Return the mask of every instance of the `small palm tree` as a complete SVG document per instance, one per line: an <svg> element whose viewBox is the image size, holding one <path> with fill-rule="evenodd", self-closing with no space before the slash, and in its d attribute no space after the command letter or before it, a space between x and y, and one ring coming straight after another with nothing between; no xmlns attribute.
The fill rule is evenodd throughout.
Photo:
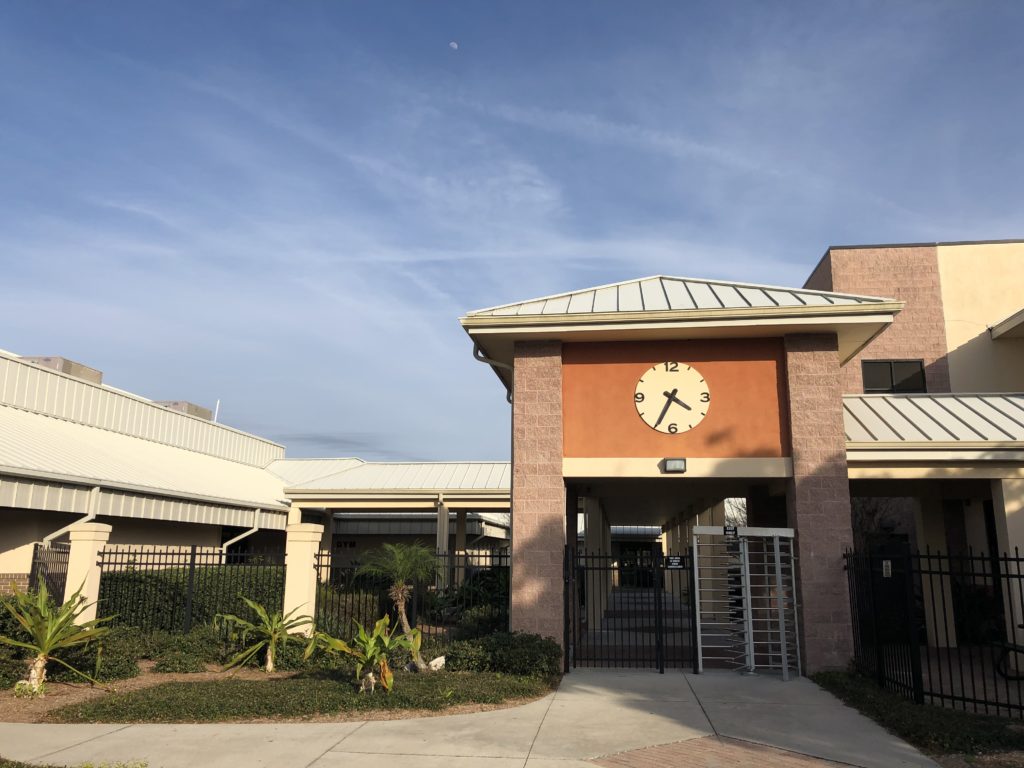
<svg viewBox="0 0 1024 768"><path fill-rule="evenodd" d="M25 649L35 654L30 666L27 683L29 695L42 695L46 678L46 666L49 661L55 661L89 682L96 683L94 679L58 658L54 654L84 645L103 637L110 630L100 625L113 617L94 619L77 625L76 620L87 607L79 589L60 607L51 600L43 578L36 593L23 593L16 589L11 597L3 601L3 606L27 634L29 639L24 641L0 635L0 643Z"/></svg>
<svg viewBox="0 0 1024 768"><path fill-rule="evenodd" d="M382 686L387 693L391 692L393 685L393 674L391 670L389 657L398 648L412 649L418 646L420 635L419 630L411 630L417 641L415 647L405 636L396 637L394 630L389 630L390 619L387 615L377 621L372 632L368 632L359 622L355 622L357 633L353 640L349 643L321 632L316 633L310 640L305 652L306 659L319 647L330 653L349 655L356 660L355 673L357 681L361 682L360 692L373 691L373 674L377 675Z"/></svg>
<svg viewBox="0 0 1024 768"><path fill-rule="evenodd" d="M260 604L243 597L242 599L256 615L256 622L249 621L232 614L217 614L213 623L218 629L224 627L228 629L232 638L244 644L255 638L255 642L240 652L228 662L225 669L230 669L245 664L256 656L260 651L265 649L265 672L274 673L277 648L285 646L289 641L291 635L302 627L313 623L309 616L294 616L297 609L283 615L279 612L270 613Z"/></svg>
<svg viewBox="0 0 1024 768"><path fill-rule="evenodd" d="M438 566L436 553L421 543L407 544L397 544L385 543L378 549L367 552L362 565L357 569L356 574L382 577L390 582L388 593L395 606L404 636L409 641L412 651L413 662L419 671L426 671L430 668L423 659L407 616L406 607L414 583L432 580L436 575Z"/></svg>

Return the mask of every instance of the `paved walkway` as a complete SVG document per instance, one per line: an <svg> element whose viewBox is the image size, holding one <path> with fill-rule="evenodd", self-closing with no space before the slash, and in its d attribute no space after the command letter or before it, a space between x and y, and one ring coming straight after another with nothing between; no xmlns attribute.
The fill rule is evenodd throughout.
<svg viewBox="0 0 1024 768"><path fill-rule="evenodd" d="M578 670L566 677L556 693L522 707L489 712L408 720L305 724L203 725L59 725L0 724L0 755L13 759L62 765L95 762L145 760L151 768L225 768L242 765L248 768L372 768L395 765L396 757L422 768L592 768L596 765L612 768L690 768L735 765L824 768L835 763L869 768L934 767L933 762L803 678L786 683L767 677L742 677L733 673L692 674Z"/></svg>

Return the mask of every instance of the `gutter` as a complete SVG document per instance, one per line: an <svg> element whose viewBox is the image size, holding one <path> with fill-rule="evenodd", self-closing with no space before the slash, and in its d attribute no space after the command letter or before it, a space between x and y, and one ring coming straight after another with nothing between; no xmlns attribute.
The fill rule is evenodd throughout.
<svg viewBox="0 0 1024 768"><path fill-rule="evenodd" d="M81 518L51 533L42 539L43 546L49 547L54 540L68 531L74 526L83 523L90 522L96 518L98 513L98 503L100 491L100 486L93 486L91 489L86 514Z"/></svg>
<svg viewBox="0 0 1024 768"><path fill-rule="evenodd" d="M235 537L223 543L220 547L221 553L226 553L228 548L238 542L246 538L260 530L259 523L259 516L262 510L258 509L253 509L253 527L247 530Z"/></svg>
<svg viewBox="0 0 1024 768"><path fill-rule="evenodd" d="M507 402L511 404L513 401L513 386L511 382L506 382L504 378L497 369L502 369L510 371L514 370L512 365L487 357L484 353L478 342L474 339L473 354L474 358L478 361L490 365L498 377L502 382L506 389L506 396Z"/></svg>

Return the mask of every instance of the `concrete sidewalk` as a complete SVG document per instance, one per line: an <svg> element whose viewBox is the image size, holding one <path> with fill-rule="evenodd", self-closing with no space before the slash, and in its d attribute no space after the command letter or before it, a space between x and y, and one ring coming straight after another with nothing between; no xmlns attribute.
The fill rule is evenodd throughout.
<svg viewBox="0 0 1024 768"><path fill-rule="evenodd" d="M487 766L495 768L592 768L595 764L620 766L670 764L678 768L731 764L794 766L827 765L820 760L866 768L936 765L804 678L786 683L774 679L721 673L699 675L601 670L576 670L565 678L556 694L514 709L411 720L313 724L195 725L58 725L0 724L0 756L26 761L70 766L82 762L147 761L151 768L215 768L244 765L248 768L326 768L391 766L398 759L414 757L417 768Z"/></svg>

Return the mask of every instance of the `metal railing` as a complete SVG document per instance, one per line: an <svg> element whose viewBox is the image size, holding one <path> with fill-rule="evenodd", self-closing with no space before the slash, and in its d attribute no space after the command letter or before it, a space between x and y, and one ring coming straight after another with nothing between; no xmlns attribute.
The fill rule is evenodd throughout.
<svg viewBox="0 0 1024 768"><path fill-rule="evenodd" d="M509 583L509 556L506 552L438 552L437 576L433 583L414 585L406 611L411 625L420 629L424 637L443 644L454 639L469 639L508 629ZM319 579L314 619L318 629L340 637L349 637L355 630L355 621L368 626L384 615L390 615L393 625L397 620L387 581L358 573L358 563L338 563L331 551L320 551L313 564Z"/></svg>
<svg viewBox="0 0 1024 768"><path fill-rule="evenodd" d="M875 679L880 685L918 703L927 703L984 714L1024 719L1024 559L1015 551L1013 555L966 554L952 555L927 550L922 553L903 548L869 554L849 552L845 556L854 628L855 665L862 673Z"/></svg>
<svg viewBox="0 0 1024 768"><path fill-rule="evenodd" d="M29 590L34 591L38 590L40 583L45 583L47 591L55 601L59 602L63 600L66 584L70 552L70 544L55 542L50 544L42 543L34 544L32 563L29 578Z"/></svg>
<svg viewBox="0 0 1024 768"><path fill-rule="evenodd" d="M284 555L281 551L249 552L223 552L220 548L193 546L183 547L113 547L102 550L99 555L100 579L98 615L113 617L113 624L149 630L188 632L194 625L211 622L218 613L232 613L247 617L250 613L242 598L247 598L261 604L270 611L282 611L285 579Z"/></svg>

